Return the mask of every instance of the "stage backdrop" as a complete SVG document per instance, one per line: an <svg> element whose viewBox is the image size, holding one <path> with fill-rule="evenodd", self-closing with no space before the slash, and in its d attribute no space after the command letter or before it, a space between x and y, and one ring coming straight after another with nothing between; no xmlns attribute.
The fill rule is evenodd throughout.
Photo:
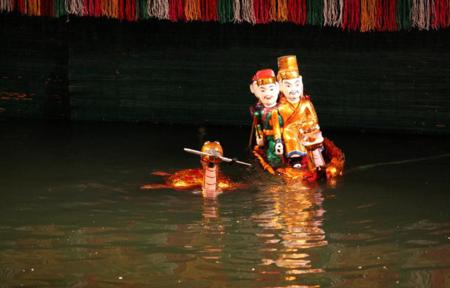
<svg viewBox="0 0 450 288"><path fill-rule="evenodd" d="M219 124L250 125L248 107L256 102L248 88L252 76L256 70L264 68L276 69L277 56L289 54L297 55L306 93L312 96L322 128L379 129L389 131L406 131L422 133L450 133L450 30L418 32L412 31L363 33L359 32L344 32L338 29L278 23L264 25L205 23L175 23L152 20L125 22L100 18L78 18L73 16L60 18L28 17L7 14L0 17L0 119L48 119L104 121L144 121L166 123Z"/></svg>

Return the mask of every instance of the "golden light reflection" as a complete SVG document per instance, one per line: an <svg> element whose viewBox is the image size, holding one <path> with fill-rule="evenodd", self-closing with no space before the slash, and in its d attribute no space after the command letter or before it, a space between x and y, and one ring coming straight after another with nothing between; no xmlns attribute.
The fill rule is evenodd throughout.
<svg viewBox="0 0 450 288"><path fill-rule="evenodd" d="M322 227L323 217L326 211L322 208L323 197L318 187L273 185L262 188L263 192L259 194L260 199L264 204L265 210L253 217L254 220L263 230L256 235L264 245L260 252L262 256L260 275L273 275L275 271L279 271L281 277L286 281L301 283L305 274L320 273L324 272L319 263L315 263L310 253L312 248L321 247L328 244ZM288 286L286 287L318 287L320 286Z"/></svg>

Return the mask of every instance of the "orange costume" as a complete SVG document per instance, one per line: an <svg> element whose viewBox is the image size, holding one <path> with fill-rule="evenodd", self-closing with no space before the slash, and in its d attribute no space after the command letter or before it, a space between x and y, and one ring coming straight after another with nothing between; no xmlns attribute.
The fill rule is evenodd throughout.
<svg viewBox="0 0 450 288"><path fill-rule="evenodd" d="M288 158L294 154L304 155L308 152L303 144L304 141L309 142L313 142L313 139L307 137L312 135L313 132L317 132L319 128L317 115L313 105L309 97L304 95L299 102L295 104L290 103L282 96L278 110L284 122L283 140L285 145L285 151Z"/></svg>
<svg viewBox="0 0 450 288"><path fill-rule="evenodd" d="M287 158L297 155L298 156L305 156L307 151L303 144L302 128L306 128L307 123L313 122L317 124L318 122L317 115L313 105L309 98L309 97L301 95L300 98L297 98L296 103L289 102L284 95L280 99L279 112L282 117L284 124L283 138L285 147L285 153ZM296 57L291 55L287 56L278 57L278 67L279 69L277 77L280 83L284 80L297 79L301 79L298 68ZM304 93L297 91L297 93Z"/></svg>
<svg viewBox="0 0 450 288"><path fill-rule="evenodd" d="M284 56L278 58L279 71L277 76L280 86L284 85L285 91L289 92L289 95L284 95L280 101L279 112L283 119L284 123L284 127L283 138L285 146L285 153L287 158L294 156L303 156L307 154L316 167L321 167L326 165L320 152L323 148L323 138L320 129L316 112L312 103L309 97L303 95L303 86L301 76L299 73L296 57L292 55Z"/></svg>

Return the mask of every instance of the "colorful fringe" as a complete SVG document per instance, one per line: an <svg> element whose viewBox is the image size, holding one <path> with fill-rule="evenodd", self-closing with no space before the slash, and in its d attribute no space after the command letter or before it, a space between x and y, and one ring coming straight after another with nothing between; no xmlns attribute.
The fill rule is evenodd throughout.
<svg viewBox="0 0 450 288"><path fill-rule="evenodd" d="M342 25L343 26L341 26L343 30L350 30L354 31L359 29L360 25L360 19L361 11L360 4L361 4L360 0L344 0L343 10Z"/></svg>
<svg viewBox="0 0 450 288"><path fill-rule="evenodd" d="M217 21L221 23L239 23L264 24L272 22L290 22L299 25L309 25L338 27L344 30L367 32L372 31L396 31L413 27L419 30L442 29L450 27L450 0L0 0L0 12L9 13L16 12L20 14L32 16L61 17L67 15L95 17L105 17L129 21L152 18L176 22L181 21Z"/></svg>
<svg viewBox="0 0 450 288"><path fill-rule="evenodd" d="M324 18L324 26L331 26L340 27L342 24L343 5L344 0L324 0L324 6L323 10Z"/></svg>
<svg viewBox="0 0 450 288"><path fill-rule="evenodd" d="M307 5L306 0L288 0L287 3L288 14L288 18L287 20L296 24L301 25L305 25L307 20Z"/></svg>

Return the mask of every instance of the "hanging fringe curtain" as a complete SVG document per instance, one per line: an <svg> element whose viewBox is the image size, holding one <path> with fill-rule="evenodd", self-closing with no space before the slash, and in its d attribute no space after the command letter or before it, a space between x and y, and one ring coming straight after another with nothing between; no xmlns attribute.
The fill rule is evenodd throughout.
<svg viewBox="0 0 450 288"><path fill-rule="evenodd" d="M106 0L106 16L112 18L118 19L119 17L119 0ZM104 3L103 1L102 4Z"/></svg>
<svg viewBox="0 0 450 288"><path fill-rule="evenodd" d="M258 0L241 0L241 14L240 12L241 18L242 20L249 23L255 24L257 23L256 14L254 8L255 4L253 2Z"/></svg>
<svg viewBox="0 0 450 288"><path fill-rule="evenodd" d="M200 0L185 0L185 9L184 7L186 19L188 21L200 20L201 18L201 7Z"/></svg>
<svg viewBox="0 0 450 288"><path fill-rule="evenodd" d="M118 7L118 14L117 18L120 20L124 20L125 18L125 4L127 3L123 2L128 0L119 0L118 3L119 4Z"/></svg>
<svg viewBox="0 0 450 288"><path fill-rule="evenodd" d="M277 12L277 0L269 0L269 22L276 22Z"/></svg>
<svg viewBox="0 0 450 288"><path fill-rule="evenodd" d="M25 0L16 0L17 8L18 13L23 14L25 14L26 10L25 12Z"/></svg>
<svg viewBox="0 0 450 288"><path fill-rule="evenodd" d="M101 17L103 13L102 10L102 1L106 1L104 0L96 0L95 3L95 17Z"/></svg>
<svg viewBox="0 0 450 288"><path fill-rule="evenodd" d="M82 16L83 14L84 7L83 4L83 0L65 0L65 9L68 14L73 14L78 16Z"/></svg>
<svg viewBox="0 0 450 288"><path fill-rule="evenodd" d="M65 9L68 14L73 14L78 16L82 16L83 14L84 6L83 4L83 0L65 0Z"/></svg>
<svg viewBox="0 0 450 288"><path fill-rule="evenodd" d="M14 10L14 0L0 0L0 11L11 12Z"/></svg>
<svg viewBox="0 0 450 288"><path fill-rule="evenodd" d="M398 28L401 29L409 29L411 26L411 12L412 0L397 0L397 20Z"/></svg>
<svg viewBox="0 0 450 288"><path fill-rule="evenodd" d="M289 13L287 4L287 0L271 0L270 15L271 22L272 21L283 22L288 21L288 15Z"/></svg>
<svg viewBox="0 0 450 288"><path fill-rule="evenodd" d="M95 6L94 0L84 0L83 3L84 10L83 13L84 16L95 16L95 9L94 4Z"/></svg>
<svg viewBox="0 0 450 288"><path fill-rule="evenodd" d="M55 17L60 17L64 15L66 15L65 6L65 0L55 0L54 5L54 10L53 12Z"/></svg>
<svg viewBox="0 0 450 288"><path fill-rule="evenodd" d="M446 18L448 18L447 27L450 27L450 2L448 2L448 8L447 13L448 17Z"/></svg>
<svg viewBox="0 0 450 288"><path fill-rule="evenodd" d="M430 11L431 13L430 4L430 0L413 0L412 3L412 9L411 13L412 25L413 27L417 27L420 30L429 30L430 26Z"/></svg>
<svg viewBox="0 0 450 288"><path fill-rule="evenodd" d="M48 1L44 0L42 1L41 2L41 7L40 14L43 16L53 17L54 15L54 1Z"/></svg>
<svg viewBox="0 0 450 288"><path fill-rule="evenodd" d="M172 21L218 21L222 23L233 22L237 23L246 22L253 24L288 21L300 25L312 25L340 27L344 30L367 32L368 31L394 31L414 27L420 30L439 29L450 27L450 0L0 0L0 12L17 12L24 15L58 17L68 14L80 16L106 17L130 21L152 17L159 19L168 19Z"/></svg>
<svg viewBox="0 0 450 288"><path fill-rule="evenodd" d="M360 31L363 32L373 31L376 27L377 5L378 0L361 0L361 26Z"/></svg>
<svg viewBox="0 0 450 288"><path fill-rule="evenodd" d="M232 22L233 20L233 14L234 8L233 10L234 1L232 0L218 0L217 15L218 13L219 20L221 23Z"/></svg>
<svg viewBox="0 0 450 288"><path fill-rule="evenodd" d="M101 3L102 12L102 16L109 17L111 17L111 1L113 0L103 0Z"/></svg>
<svg viewBox="0 0 450 288"><path fill-rule="evenodd" d="M448 26L449 16L449 1L447 0L432 0L431 7L431 27L434 29L444 28Z"/></svg>
<svg viewBox="0 0 450 288"><path fill-rule="evenodd" d="M159 19L169 19L169 1L167 0L148 0L147 3L147 12L150 17L153 17Z"/></svg>
<svg viewBox="0 0 450 288"><path fill-rule="evenodd" d="M142 19L147 19L149 16L147 12L147 0L137 0L136 3L136 12L137 18Z"/></svg>
<svg viewBox="0 0 450 288"><path fill-rule="evenodd" d="M397 29L396 16L396 0L378 0L377 5L377 19L376 30L379 31L396 31Z"/></svg>
<svg viewBox="0 0 450 288"><path fill-rule="evenodd" d="M101 17L102 15L101 0L84 0L83 7L84 5L84 15L88 16L97 17Z"/></svg>
<svg viewBox="0 0 450 288"><path fill-rule="evenodd" d="M218 17L217 12L217 0L202 0L200 1L201 15L201 20L204 21L217 21Z"/></svg>
<svg viewBox="0 0 450 288"><path fill-rule="evenodd" d="M136 0L124 0L125 4L124 2L124 18L122 19L126 19L128 21L135 21L136 19ZM165 19L167 19L166 17Z"/></svg>
<svg viewBox="0 0 450 288"><path fill-rule="evenodd" d="M307 23L311 25L315 25L322 26L323 24L323 7L324 1L318 0L307 0L307 7L308 11L307 16Z"/></svg>
<svg viewBox="0 0 450 288"><path fill-rule="evenodd" d="M253 7L255 18L257 24L261 24L268 23L270 20L270 12L271 4L269 1L265 0L253 0Z"/></svg>
<svg viewBox="0 0 450 288"><path fill-rule="evenodd" d="M25 4L26 6L26 14L30 16L40 16L41 4L41 0L27 0Z"/></svg>
<svg viewBox="0 0 450 288"><path fill-rule="evenodd" d="M360 25L360 17L361 13L360 0L344 0L343 14L342 19L342 29L344 30L348 30L355 31L359 29Z"/></svg>
<svg viewBox="0 0 450 288"><path fill-rule="evenodd" d="M233 0L233 22L237 23L241 23L242 22L241 11L241 5L240 0Z"/></svg>
<svg viewBox="0 0 450 288"><path fill-rule="evenodd" d="M339 27L342 25L343 3L344 0L324 0L323 17L324 15L324 26L332 26Z"/></svg>
<svg viewBox="0 0 450 288"><path fill-rule="evenodd" d="M169 0L169 19L174 22L181 20L184 21L185 19L185 12L183 4L183 0Z"/></svg>
<svg viewBox="0 0 450 288"><path fill-rule="evenodd" d="M304 25L306 24L307 16L306 0L288 0L287 3L288 17L288 21L295 23L295 24Z"/></svg>

